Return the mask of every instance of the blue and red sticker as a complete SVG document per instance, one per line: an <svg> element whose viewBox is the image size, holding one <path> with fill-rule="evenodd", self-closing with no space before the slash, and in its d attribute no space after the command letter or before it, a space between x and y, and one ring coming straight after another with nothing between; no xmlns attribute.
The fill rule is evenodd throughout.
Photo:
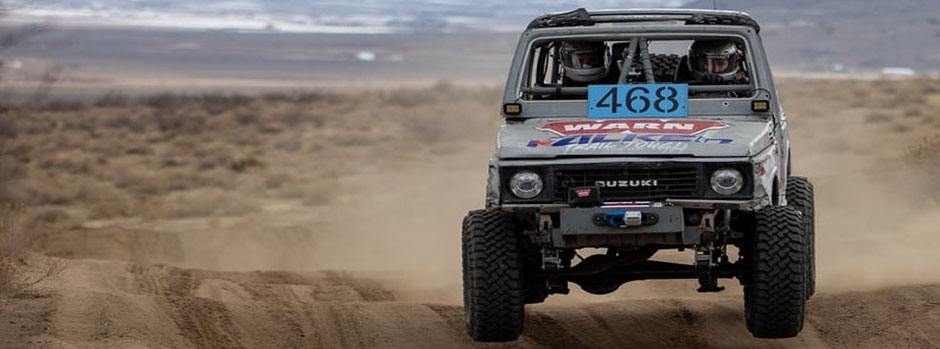
<svg viewBox="0 0 940 349"><path fill-rule="evenodd" d="M731 127L720 120L659 119L609 119L607 120L586 120L551 122L544 125L536 130L552 132L558 136L545 140L533 140L528 143L528 147L561 146L580 144L646 142L656 142L709 143L726 144L731 143L732 139L712 138L697 135L706 131Z"/></svg>

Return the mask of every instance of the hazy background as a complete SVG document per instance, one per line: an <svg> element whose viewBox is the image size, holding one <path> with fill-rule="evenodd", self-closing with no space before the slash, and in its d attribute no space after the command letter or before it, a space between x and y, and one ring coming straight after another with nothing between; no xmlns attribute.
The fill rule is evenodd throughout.
<svg viewBox="0 0 940 349"><path fill-rule="evenodd" d="M697 280L633 281L608 296L589 296L574 285L570 296L551 296L545 303L526 306L526 332L518 341L502 345L473 344L463 329L459 225L466 211L482 207L487 165L500 124L501 88L518 35L531 18L548 11L660 5L711 7L712 2L594 1L318 1L50 1L0 2L0 148L0 348L563 348L807 347L852 348L937 347L940 342L940 199L940 46L940 1L720 1L720 8L747 10L758 18L790 124L794 172L809 177L816 187L818 293L808 304L806 327L797 339L756 340L746 331L741 290L736 280L721 280L723 294L697 294ZM664 251L666 258L692 260L691 252Z"/></svg>
<svg viewBox="0 0 940 349"><path fill-rule="evenodd" d="M7 32L38 25L49 26L47 32L2 53L4 82L18 91L33 84L54 66L57 74L56 96L70 98L96 96L115 90L128 94L179 91L179 85L188 86L185 91L212 90L251 91L372 88L390 81L403 86L426 85L445 79L460 84L502 84L519 33L533 17L547 12L568 10L580 7L597 8L676 6L711 8L712 1L477 1L471 2L439 0L409 1L205 1L50 1L11 1L1 29ZM832 0L775 2L751 0L721 0L718 7L752 12L762 25L762 33L777 77L801 77L872 78L881 75L940 75L940 2L927 0L865 1Z"/></svg>

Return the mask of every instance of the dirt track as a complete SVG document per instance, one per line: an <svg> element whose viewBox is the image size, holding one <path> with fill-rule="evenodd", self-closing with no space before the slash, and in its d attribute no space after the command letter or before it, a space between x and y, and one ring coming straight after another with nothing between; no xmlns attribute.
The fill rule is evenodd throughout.
<svg viewBox="0 0 940 349"><path fill-rule="evenodd" d="M85 283L76 285L77 292L39 299L36 303L54 310L41 320L55 328L52 333L33 339L56 347L60 344L94 347L121 347L276 348L306 347L324 348L372 347L395 348L491 347L470 342L463 332L462 311L458 305L397 302L394 293L368 281L343 272L302 273L284 272L216 272L163 266L88 261L72 266L86 270ZM798 339L778 341L756 341L746 332L738 293L713 297L679 297L620 300L578 306L556 305L530 307L525 335L518 341L504 346L521 348L710 347L936 347L940 340L935 321L940 315L940 286L896 288L877 292L822 295L812 302L806 330Z"/></svg>
<svg viewBox="0 0 940 349"><path fill-rule="evenodd" d="M473 344L464 333L460 302L458 225L463 212L481 203L484 165L492 146L483 140L402 165L381 166L339 179L340 200L315 212L291 200L260 199L260 211L236 216L148 220L121 218L94 221L46 232L38 242L40 252L71 260L66 271L0 306L0 347L339 348L420 348L507 347L530 348L701 347L832 347L837 348L940 347L940 278L937 230L940 219L936 203L922 193L925 179L904 170L900 159L904 148L936 130L926 127L900 132L895 124L912 120L898 117L886 123L864 121L860 108L839 109L812 99L813 91L790 93L797 171L816 181L818 200L819 293L809 304L806 327L799 338L773 341L753 339L745 329L740 288L734 280L720 281L728 290L720 294L696 295L694 281L636 282L607 297L588 296L578 291L527 308L526 331L520 341L504 344ZM852 137L831 138L828 128ZM42 257L35 254L28 262L35 267Z"/></svg>

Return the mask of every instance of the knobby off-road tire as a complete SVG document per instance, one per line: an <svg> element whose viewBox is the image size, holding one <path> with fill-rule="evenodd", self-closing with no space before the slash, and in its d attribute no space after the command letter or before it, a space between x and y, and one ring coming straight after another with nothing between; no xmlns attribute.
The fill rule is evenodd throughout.
<svg viewBox="0 0 940 349"><path fill-rule="evenodd" d="M807 248L807 299L814 295L815 291L816 276L815 257L815 234L814 211L814 189L812 184L807 178L803 177L792 176L788 178L786 196L788 205L795 208L802 213L805 230L805 244Z"/></svg>
<svg viewBox="0 0 940 349"><path fill-rule="evenodd" d="M802 330L806 303L806 276L804 236L803 220L800 214L795 208L787 206L771 206L758 211L755 216L755 229L748 235L745 256L747 262L746 281L744 286L745 312L748 330L757 338L783 338L794 337Z"/></svg>
<svg viewBox="0 0 940 349"><path fill-rule="evenodd" d="M674 54L650 54L650 59L653 70L654 76L657 82L673 82L674 79L681 60L681 56ZM633 68L641 72L643 71L643 64L638 54L634 57Z"/></svg>
<svg viewBox="0 0 940 349"><path fill-rule="evenodd" d="M524 260L522 238L518 231L516 222L512 217L496 212L478 210L469 212L463 222L462 242L464 305L467 334L476 341L493 342L516 340L522 334L526 289L524 279Z"/></svg>

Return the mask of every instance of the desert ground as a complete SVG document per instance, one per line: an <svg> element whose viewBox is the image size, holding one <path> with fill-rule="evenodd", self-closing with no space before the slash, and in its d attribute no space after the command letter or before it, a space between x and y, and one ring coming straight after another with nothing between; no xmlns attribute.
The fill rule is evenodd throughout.
<svg viewBox="0 0 940 349"><path fill-rule="evenodd" d="M551 296L545 303L527 306L526 332L516 343L475 344L464 334L460 284L459 227L465 211L482 206L486 166L500 121L498 88L455 86L444 81L431 87L334 93L290 93L253 97L219 95L128 98L116 93L84 105L50 104L43 108L8 108L0 116L0 256L0 348L440 348L509 347L513 348L726 347L917 348L940 347L940 148L940 80L868 81L786 81L779 84L791 124L795 173L808 176L817 186L818 293L809 303L805 329L799 337L785 340L755 340L745 330L741 290L735 280L719 281L729 289L719 294L697 294L695 281L648 281L629 283L609 296L588 296L575 287L571 296Z"/></svg>

